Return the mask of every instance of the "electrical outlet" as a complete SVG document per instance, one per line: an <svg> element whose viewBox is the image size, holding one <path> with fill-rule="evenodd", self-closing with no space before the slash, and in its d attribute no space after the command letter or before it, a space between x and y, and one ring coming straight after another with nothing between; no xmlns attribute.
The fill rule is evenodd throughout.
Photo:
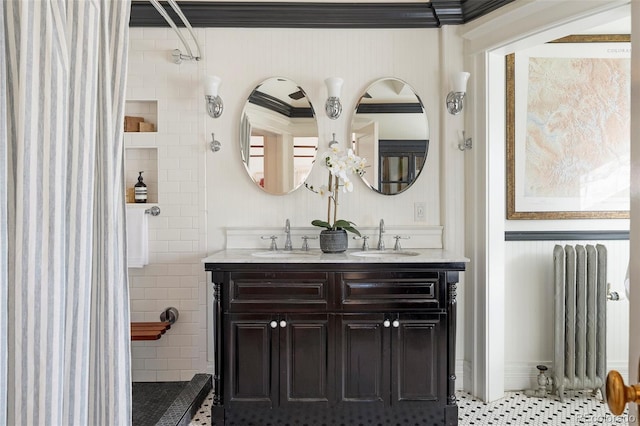
<svg viewBox="0 0 640 426"><path fill-rule="evenodd" d="M415 202L414 205L414 221L419 222L426 221L425 204L424 202Z"/></svg>

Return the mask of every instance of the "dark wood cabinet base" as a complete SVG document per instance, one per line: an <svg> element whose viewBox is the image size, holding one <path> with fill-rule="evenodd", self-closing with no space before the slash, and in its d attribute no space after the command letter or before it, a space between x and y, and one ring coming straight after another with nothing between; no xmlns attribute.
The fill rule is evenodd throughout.
<svg viewBox="0 0 640 426"><path fill-rule="evenodd" d="M458 410L455 394L455 361L456 295L459 270L464 270L464 264L353 264L242 264L206 263L206 269L212 273L215 358L213 425L262 426L284 426L288 425L331 426L385 425L450 426L458 424Z"/></svg>

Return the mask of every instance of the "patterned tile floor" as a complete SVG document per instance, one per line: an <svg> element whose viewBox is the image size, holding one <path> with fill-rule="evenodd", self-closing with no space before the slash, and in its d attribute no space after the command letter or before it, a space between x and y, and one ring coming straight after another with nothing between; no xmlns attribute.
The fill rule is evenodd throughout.
<svg viewBox="0 0 640 426"><path fill-rule="evenodd" d="M560 402L559 398L554 395L543 398L529 397L525 396L523 392L507 392L503 399L486 404L465 392L457 392L459 411L459 426L476 425L513 425L517 426L524 425L540 426L545 425L555 426L560 425L587 425L591 426L602 425L628 424L628 416L626 410L621 417L614 417L609 411L605 402L598 396L592 396L590 391L578 392L565 392L564 402Z"/></svg>
<svg viewBox="0 0 640 426"><path fill-rule="evenodd" d="M614 417L609 411L605 402L600 399L599 395L595 397L589 392L566 392L563 404L555 395L543 398L527 397L521 392L507 392L504 398L494 402L486 404L476 399L468 393L457 391L459 410L459 426L511 425L516 426L526 425L539 426L548 425L552 426L561 425L573 426L578 425L606 425L627 424L629 419L626 410L621 417ZM192 419L190 426L211 426L211 420L210 416L212 399L212 394L210 393Z"/></svg>

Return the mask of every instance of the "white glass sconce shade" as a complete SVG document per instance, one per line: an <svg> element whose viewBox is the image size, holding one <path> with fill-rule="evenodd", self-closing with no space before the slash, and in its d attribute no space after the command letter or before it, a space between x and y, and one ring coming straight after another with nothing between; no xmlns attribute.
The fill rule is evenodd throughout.
<svg viewBox="0 0 640 426"><path fill-rule="evenodd" d="M329 97L340 97L342 87L344 79L337 77L326 78L325 83L327 87Z"/></svg>
<svg viewBox="0 0 640 426"><path fill-rule="evenodd" d="M340 100L340 96L341 90L343 83L343 79L338 77L326 78L325 83L327 87L328 95L327 100L325 104L325 109L327 116L331 119L337 119L341 114L342 110L342 106Z"/></svg>
<svg viewBox="0 0 640 426"><path fill-rule="evenodd" d="M466 91L467 83L470 76L470 72L456 72L451 74L452 92L461 92L465 93Z"/></svg>
<svg viewBox="0 0 640 426"><path fill-rule="evenodd" d="M218 92L221 82L221 78L217 76L211 75L205 76L205 95L212 96L218 96Z"/></svg>
<svg viewBox="0 0 640 426"><path fill-rule="evenodd" d="M451 114L455 115L461 112L463 108L463 101L466 94L466 90L467 82L471 74L467 72L456 72L451 74L450 81L453 90L447 95L446 102L447 109Z"/></svg>
<svg viewBox="0 0 640 426"><path fill-rule="evenodd" d="M217 118L221 116L224 107L223 102L218 93L221 82L221 79L216 76L210 75L205 77L204 87L205 98L207 102L207 111L209 115L213 118Z"/></svg>

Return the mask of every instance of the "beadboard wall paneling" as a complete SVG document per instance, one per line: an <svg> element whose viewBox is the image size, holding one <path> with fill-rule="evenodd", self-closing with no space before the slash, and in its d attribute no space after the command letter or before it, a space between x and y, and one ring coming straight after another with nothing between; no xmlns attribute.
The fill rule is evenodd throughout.
<svg viewBox="0 0 640 426"><path fill-rule="evenodd" d="M554 346L554 296L553 273L553 248L555 244L605 244L608 254L607 277L613 291L617 291L624 299L619 301L609 301L607 311L607 354L608 370L627 365L628 353L629 317L629 303L625 296L624 281L629 259L629 241L621 240L608 241L506 241L505 298L507 303L505 314L505 390L531 389L535 385L536 365L544 364L553 370Z"/></svg>
<svg viewBox="0 0 640 426"><path fill-rule="evenodd" d="M275 196L265 193L251 181L242 165L239 148L239 119L246 99L253 88L269 76L285 76L298 83L307 93L315 109L319 125L320 153L326 151L333 132L342 146L346 146L353 110L359 98L371 82L383 77L397 77L409 83L424 102L430 122L431 144L426 168L416 184L403 194L389 197L372 192L361 181L355 181L355 191L340 197L339 216L353 221L361 226L376 226L382 217L388 225L414 225L413 202L425 202L427 206L425 226L440 224L438 115L440 92L437 58L438 45L437 30L293 30L209 29L207 33L208 50L215 53L206 57L206 72L218 74L222 79L221 95L225 100L225 114L217 120L206 119L207 134L215 132L224 148L216 154L207 153L208 208L209 232L208 249L224 248L223 227L284 225L285 218L290 218L292 226L308 226L312 220L326 216L326 201L303 187L286 196ZM337 120L329 120L324 113L324 101L327 95L323 79L337 75L345 79L342 93L343 115ZM308 181L316 186L326 183L326 171L316 165Z"/></svg>

